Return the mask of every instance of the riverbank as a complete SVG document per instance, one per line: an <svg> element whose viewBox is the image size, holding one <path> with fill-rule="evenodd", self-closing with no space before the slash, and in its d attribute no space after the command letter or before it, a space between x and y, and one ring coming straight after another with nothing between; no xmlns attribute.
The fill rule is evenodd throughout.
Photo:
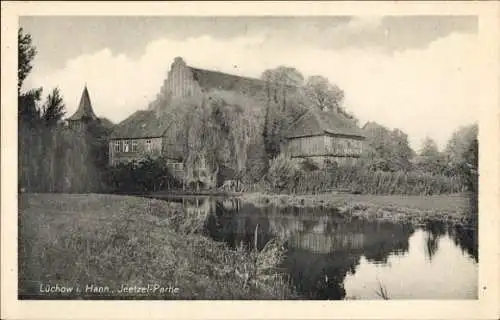
<svg viewBox="0 0 500 320"><path fill-rule="evenodd" d="M92 194L84 195L54 194L20 194L19 202L19 298L64 299L113 299L117 297L131 299L289 299L294 297L285 280L273 271L280 263L284 253L281 243L272 242L261 252L249 252L242 249L232 250L223 243L218 243L193 231L199 230L206 217L201 213L185 213L179 204L152 199L129 196ZM72 293L52 293L40 292L49 285L75 289ZM133 293L120 291L123 286L137 288Z"/></svg>
<svg viewBox="0 0 500 320"><path fill-rule="evenodd" d="M274 205L280 207L294 206L301 207L321 207L334 210L340 214L350 217L359 217L372 220L389 220L395 222L408 222L417 225L432 221L441 221L454 224L467 225L474 223L477 215L471 213L469 195L464 193L459 194L424 196L390 195L385 196L379 195L366 195L327 193L312 195L287 195L256 193L249 193L237 197L242 201L258 206L265 206Z"/></svg>

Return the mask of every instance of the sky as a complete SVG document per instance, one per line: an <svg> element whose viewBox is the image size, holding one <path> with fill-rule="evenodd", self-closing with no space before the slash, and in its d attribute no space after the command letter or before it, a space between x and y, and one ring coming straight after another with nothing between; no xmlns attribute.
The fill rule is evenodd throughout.
<svg viewBox="0 0 500 320"><path fill-rule="evenodd" d="M145 109L159 91L174 58L180 55L191 66L258 78L264 70L282 65L297 68L304 76L323 75L345 91L345 108L356 116L362 125L368 121L374 121L391 129L399 128L408 134L411 147L419 151L423 138L432 137L442 149L455 129L478 120L476 99L480 93L477 52L478 18L473 16L332 16L310 17L153 17L100 16L96 17L26 16L19 19L20 26L31 35L38 52L32 72L25 82L25 88L43 87L46 95L54 86L61 89L69 116L76 110L84 85L87 84L95 113L118 124L136 110Z"/></svg>

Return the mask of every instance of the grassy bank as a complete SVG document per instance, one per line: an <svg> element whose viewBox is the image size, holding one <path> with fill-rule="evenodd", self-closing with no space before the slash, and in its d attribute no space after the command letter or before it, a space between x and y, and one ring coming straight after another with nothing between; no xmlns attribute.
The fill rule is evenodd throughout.
<svg viewBox="0 0 500 320"><path fill-rule="evenodd" d="M470 207L469 197L466 193L459 194L424 196L392 195L363 195L345 194L325 193L313 195L287 195L256 193L248 193L239 197L242 201L251 203L257 206L275 205L281 207L291 206L306 207L321 207L338 210L339 213L349 217L361 217L365 219L390 220L396 222L408 222L416 224L420 224L434 220L448 222L453 224L468 225L474 222L476 215L471 212Z"/></svg>
<svg viewBox="0 0 500 320"><path fill-rule="evenodd" d="M284 252L280 243L271 241L261 253L247 251L242 248L235 250L193 232L200 228L205 218L197 213L183 213L179 205L156 200L128 196L102 195L21 194L19 202L19 292L21 297L58 298L86 298L103 299L119 296L138 299L285 299L293 297L285 280L273 271L283 257ZM177 294L154 292L135 294L117 294L122 285L174 287L179 288ZM82 292L76 295L40 293L40 287L47 284L79 288ZM85 292L88 286L109 288L107 292L99 293Z"/></svg>

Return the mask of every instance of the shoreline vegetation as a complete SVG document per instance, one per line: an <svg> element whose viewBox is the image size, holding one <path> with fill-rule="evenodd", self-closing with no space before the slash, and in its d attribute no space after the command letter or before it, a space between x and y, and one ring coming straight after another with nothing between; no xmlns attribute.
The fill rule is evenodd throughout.
<svg viewBox="0 0 500 320"><path fill-rule="evenodd" d="M283 244L278 240L271 241L259 252L241 247L232 250L225 244L214 241L206 236L195 232L201 229L206 218L204 213L186 214L180 204L142 197L94 194L20 194L19 206L19 299L111 299L115 298L140 299L241 299L292 299L296 297L285 275L275 271L285 255ZM178 294L162 294L158 292L145 295L131 295L121 296L112 292L108 295L101 293L83 292L77 295L58 293L43 295L40 291L41 285L51 285L70 287L93 285L119 289L123 286L154 286L179 288Z"/></svg>
<svg viewBox="0 0 500 320"><path fill-rule="evenodd" d="M365 195L330 193L325 193L314 195L288 195L280 194L248 193L237 197L244 202L250 203L256 206L267 206L272 205L280 207L292 206L297 207L319 207L336 211L336 213L347 217L356 217L371 220L389 220L395 222L404 222L419 225L432 221L440 221L460 225L469 225L475 222L477 215L470 205L472 195L468 193L461 193L445 195L421 196L395 195Z"/></svg>
<svg viewBox="0 0 500 320"><path fill-rule="evenodd" d="M223 243L216 242L201 232L207 213L195 212L185 212L180 204L147 197L101 194L35 194L25 193L19 196L19 298L24 299L153 299L299 299L286 276L278 269L286 254L282 239L273 239L261 251L240 247L233 249ZM321 206L343 216L355 218L398 221L417 225L434 220L438 220L463 226L471 225L474 215L467 210L468 201L466 194L426 196L377 196L334 194L323 194L304 196L276 195L256 193L246 193L235 198L259 206ZM162 294L155 292L144 295L97 294L92 292L73 296L62 293L41 295L39 287L50 284L69 287L73 286L100 285L115 288L144 285L179 288L178 294Z"/></svg>

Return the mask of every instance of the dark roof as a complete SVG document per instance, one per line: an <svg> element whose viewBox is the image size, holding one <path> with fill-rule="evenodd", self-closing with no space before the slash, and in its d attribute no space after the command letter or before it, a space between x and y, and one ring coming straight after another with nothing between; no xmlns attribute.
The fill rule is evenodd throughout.
<svg viewBox="0 0 500 320"><path fill-rule="evenodd" d="M162 137L168 126L168 120L164 117L157 117L156 112L149 110L139 110L120 123L116 125L111 135L111 139L121 139L125 138L129 139L138 138L145 138Z"/></svg>
<svg viewBox="0 0 500 320"><path fill-rule="evenodd" d="M191 69L195 82L196 80L203 89L217 89L229 91L240 91L245 90L250 91L247 93L255 93L265 91L266 82L259 79L239 76L215 71L189 67Z"/></svg>
<svg viewBox="0 0 500 320"><path fill-rule="evenodd" d="M98 119L94 112L91 104L90 97L88 91L87 86L85 86L80 100L79 106L76 112L66 120L74 121L77 120L81 120L84 118L94 120Z"/></svg>
<svg viewBox="0 0 500 320"><path fill-rule="evenodd" d="M267 83L266 81L261 79L241 76L216 71L197 68L189 66L190 69L193 75L194 80L197 81L201 88L206 89L218 89L228 91L237 91L251 95L253 95L265 92ZM285 84L286 90L293 91L297 90L299 88L293 85ZM274 85L278 85L276 82Z"/></svg>
<svg viewBox="0 0 500 320"><path fill-rule="evenodd" d="M344 116L336 112L330 111L322 111L314 108L307 111L294 122L290 126L287 134L287 138L294 138L327 134L334 135L353 136L351 137L365 138L365 136L360 128L353 122Z"/></svg>

